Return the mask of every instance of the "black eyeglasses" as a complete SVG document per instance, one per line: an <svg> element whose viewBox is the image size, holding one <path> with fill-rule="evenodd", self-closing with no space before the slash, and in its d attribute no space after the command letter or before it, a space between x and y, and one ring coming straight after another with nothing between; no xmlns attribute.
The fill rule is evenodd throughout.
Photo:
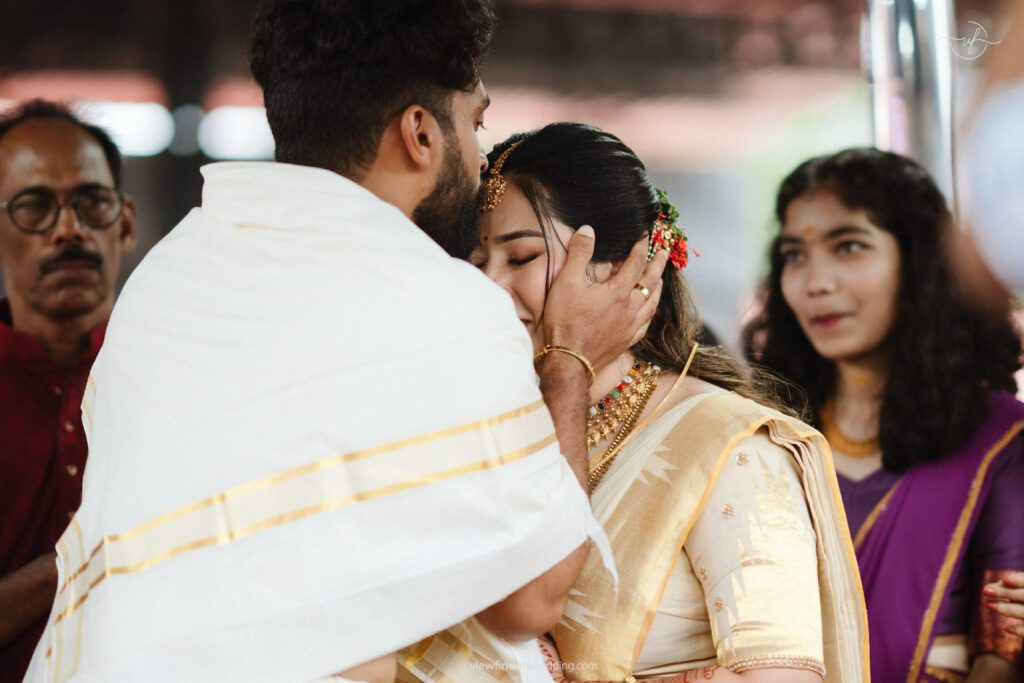
<svg viewBox="0 0 1024 683"><path fill-rule="evenodd" d="M56 225L63 205L69 202L80 222L93 229L105 229L117 221L124 209L124 195L120 191L102 186L93 186L74 191L62 199L52 190L44 188L28 189L16 194L11 200L0 202L0 209L6 209L14 226L25 233L40 234L47 232Z"/></svg>

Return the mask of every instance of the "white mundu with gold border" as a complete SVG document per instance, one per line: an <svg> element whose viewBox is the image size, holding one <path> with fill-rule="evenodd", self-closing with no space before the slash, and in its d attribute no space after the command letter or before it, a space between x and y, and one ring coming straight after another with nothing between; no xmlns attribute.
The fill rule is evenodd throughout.
<svg viewBox="0 0 1024 683"><path fill-rule="evenodd" d="M146 258L129 280L116 306L82 406L90 449L81 508L58 544L59 592L27 681L299 681L320 679L409 645L493 604L561 560L590 536L601 538L584 493L558 450L553 425L535 383L531 344L506 295L470 265L452 259L401 213L356 184L326 170L272 163L225 163L204 167L203 207L192 211Z"/></svg>

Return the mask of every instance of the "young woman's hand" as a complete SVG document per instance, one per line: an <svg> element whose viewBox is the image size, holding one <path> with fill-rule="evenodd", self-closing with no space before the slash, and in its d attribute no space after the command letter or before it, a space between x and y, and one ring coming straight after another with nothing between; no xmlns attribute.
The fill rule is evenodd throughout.
<svg viewBox="0 0 1024 683"><path fill-rule="evenodd" d="M1000 581L986 585L983 590L983 595L985 599L985 606L1002 615L1018 620L1017 622L1006 627L1006 630L1020 637L1024 637L1024 572L1016 572L1004 578Z"/></svg>

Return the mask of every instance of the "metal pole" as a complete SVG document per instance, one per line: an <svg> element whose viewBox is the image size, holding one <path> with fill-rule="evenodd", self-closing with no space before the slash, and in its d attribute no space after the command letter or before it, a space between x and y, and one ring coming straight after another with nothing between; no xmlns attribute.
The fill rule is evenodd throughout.
<svg viewBox="0 0 1024 683"><path fill-rule="evenodd" d="M952 205L955 201L953 161L952 60L950 39L953 35L953 0L867 0L867 69L871 85L875 144L879 148L903 154L916 160L929 171Z"/></svg>

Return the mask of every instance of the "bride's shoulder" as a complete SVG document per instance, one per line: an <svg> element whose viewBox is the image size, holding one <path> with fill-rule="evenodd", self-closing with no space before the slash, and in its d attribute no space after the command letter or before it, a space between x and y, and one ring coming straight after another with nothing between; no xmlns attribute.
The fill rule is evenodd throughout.
<svg viewBox="0 0 1024 683"><path fill-rule="evenodd" d="M706 397L730 392L703 380L692 377L682 377L674 373L667 376L668 381L663 383L665 387L664 395L660 397L655 396L656 405L655 414L664 415L683 404L695 405Z"/></svg>
<svg viewBox="0 0 1024 683"><path fill-rule="evenodd" d="M660 421L667 433L678 435L680 439L691 440L698 435L700 442L711 448L759 434L783 444L795 441L803 441L818 435L812 428L794 418L739 394L698 379L684 378L671 394L658 407L653 421Z"/></svg>
<svg viewBox="0 0 1024 683"><path fill-rule="evenodd" d="M686 377L676 381L675 385L657 408L657 413L662 416L673 412L680 420L692 410L699 408L702 420L712 419L716 420L741 421L747 418L758 418L776 414L773 410L741 395L701 379L690 377Z"/></svg>

